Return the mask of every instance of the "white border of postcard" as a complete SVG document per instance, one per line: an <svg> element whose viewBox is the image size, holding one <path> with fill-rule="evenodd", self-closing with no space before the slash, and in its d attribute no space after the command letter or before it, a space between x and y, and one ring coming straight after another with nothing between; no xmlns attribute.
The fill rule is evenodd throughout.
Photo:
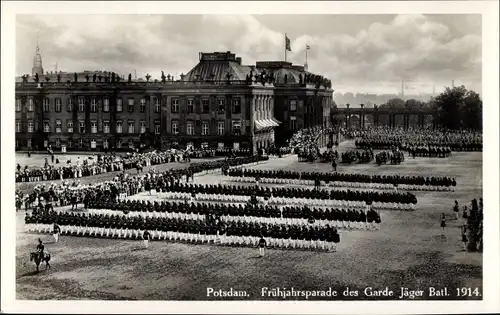
<svg viewBox="0 0 500 315"><path fill-rule="evenodd" d="M411 2L398 1L382 2L371 1L367 2L239 2L148 2L144 1L108 2L2 2L1 30L2 76L1 84L2 142L2 201L1 276L2 312L57 313L205 313L229 313L328 314L332 313L351 314L369 313L376 314L421 313L471 313L500 311L498 298L500 294L499 287L499 182L498 137L499 99L498 82L499 34L498 1L433 1ZM71 301L15 301L15 257L14 164L14 105L15 47L15 14L115 14L119 13L154 14L304 14L405 14L437 13L446 14L482 14L483 69L484 135L483 166L484 196L486 212L483 263L483 301L461 301L445 302L441 301L367 302L301 302L245 302L169 302L149 301L145 302Z"/></svg>

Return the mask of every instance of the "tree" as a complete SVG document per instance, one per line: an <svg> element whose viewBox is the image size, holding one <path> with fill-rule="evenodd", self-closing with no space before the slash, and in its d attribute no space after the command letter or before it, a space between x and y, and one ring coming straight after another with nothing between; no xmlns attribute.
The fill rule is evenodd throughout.
<svg viewBox="0 0 500 315"><path fill-rule="evenodd" d="M466 94L464 102L464 106L461 110L461 114L463 118L462 121L464 122L463 127L469 129L482 130L482 101L478 93L469 90Z"/></svg>
<svg viewBox="0 0 500 315"><path fill-rule="evenodd" d="M440 126L450 129L470 128L475 129L482 129L482 101L479 95L473 91L469 91L463 86L453 87L454 88L447 87L444 92L440 94L434 99L434 103L438 111L437 122Z"/></svg>
<svg viewBox="0 0 500 315"><path fill-rule="evenodd" d="M392 98L386 102L386 104L381 105L380 108L392 108L396 109L401 108L407 108L405 107L405 103L402 99L398 98Z"/></svg>
<svg viewBox="0 0 500 315"><path fill-rule="evenodd" d="M425 108L425 103L421 101L413 99L410 99L405 102L405 106L406 108L411 110L412 109L416 109Z"/></svg>

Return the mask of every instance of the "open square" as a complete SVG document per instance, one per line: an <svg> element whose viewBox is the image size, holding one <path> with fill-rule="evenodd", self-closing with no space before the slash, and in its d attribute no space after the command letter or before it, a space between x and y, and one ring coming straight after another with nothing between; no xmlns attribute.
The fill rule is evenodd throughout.
<svg viewBox="0 0 500 315"><path fill-rule="evenodd" d="M460 242L460 226L463 220L453 220L452 206L455 199L463 205L482 195L482 166L481 153L456 153L445 159L408 158L405 164L378 167L372 164L340 166L338 171L348 173L376 173L445 176L455 176L458 183L455 192L414 192L419 200L414 211L381 211L382 224L379 231L340 230L341 239L336 252L327 253L310 251L271 249L264 258L258 259L257 248L246 248L183 244L166 241L153 241L146 251L140 241L89 238L62 236L57 244L51 244L52 236L27 234L23 232L23 213L18 213L18 220L16 273L18 298L41 299L211 300L219 298L214 296L207 297L207 288L244 290L250 294L249 299L255 300L280 298L261 295L261 288L301 288L305 290L343 289L361 290L370 286L375 289L407 287L411 288L444 287L453 288L482 286L482 254L464 252ZM251 167L258 169L286 169L298 171L331 171L330 164L298 162L296 155L273 160ZM26 254L40 236L45 241L47 250L53 255L52 270L35 275ZM210 174L196 177L194 183L221 183L234 185L227 176ZM445 213L450 222L442 237L439 226L441 213ZM350 149L353 143L342 143L340 150ZM375 286L379 283L384 285L379 288ZM152 200L156 197L143 197Z"/></svg>

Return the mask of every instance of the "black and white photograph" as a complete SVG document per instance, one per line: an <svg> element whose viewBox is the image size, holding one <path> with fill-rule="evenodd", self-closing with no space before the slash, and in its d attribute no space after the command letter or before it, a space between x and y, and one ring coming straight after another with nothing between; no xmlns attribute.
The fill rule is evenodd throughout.
<svg viewBox="0 0 500 315"><path fill-rule="evenodd" d="M257 306L230 308L232 312L264 312L259 303L281 302L288 313L313 311L306 306L321 302L341 302L405 302L388 312L415 312L410 303L444 301L455 312L480 309L498 311L498 252L499 245L498 152L498 1L437 2L436 8L393 2L341 3L273 2L271 8L262 3L242 2L242 7L222 9L230 2L184 3L183 11L168 2L130 3L46 3L22 3L22 11L9 4L9 14L2 12L2 260L11 264L9 276L9 306L30 302L32 312L42 311L35 303L54 301L119 302L217 302L219 312L230 302L253 302ZM377 308L357 306L345 312L374 312ZM341 312L334 303L315 313ZM211 312L212 308L189 308L191 313ZM147 312L147 303L135 311ZM296 309L290 302L306 303Z"/></svg>

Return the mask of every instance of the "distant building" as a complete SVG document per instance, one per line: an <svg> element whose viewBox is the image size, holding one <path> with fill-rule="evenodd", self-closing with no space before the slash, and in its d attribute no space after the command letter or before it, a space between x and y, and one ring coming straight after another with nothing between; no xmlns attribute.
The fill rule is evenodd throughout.
<svg viewBox="0 0 500 315"><path fill-rule="evenodd" d="M230 52L200 53L199 63L177 82L170 74L159 81L145 80L134 80L128 83L128 76L120 76L120 82L111 81L112 73L96 71L77 73L77 81L74 73L39 73L39 82L33 82L34 77L16 83L16 149L53 147L57 149L66 146L68 150L92 150L136 148L148 142L165 148L191 146L196 147L249 149L254 152L258 149L284 145L293 132L301 128L316 126L329 126L333 92L329 80L305 71L302 67L283 62L259 62L254 66L243 65L241 58Z"/></svg>

